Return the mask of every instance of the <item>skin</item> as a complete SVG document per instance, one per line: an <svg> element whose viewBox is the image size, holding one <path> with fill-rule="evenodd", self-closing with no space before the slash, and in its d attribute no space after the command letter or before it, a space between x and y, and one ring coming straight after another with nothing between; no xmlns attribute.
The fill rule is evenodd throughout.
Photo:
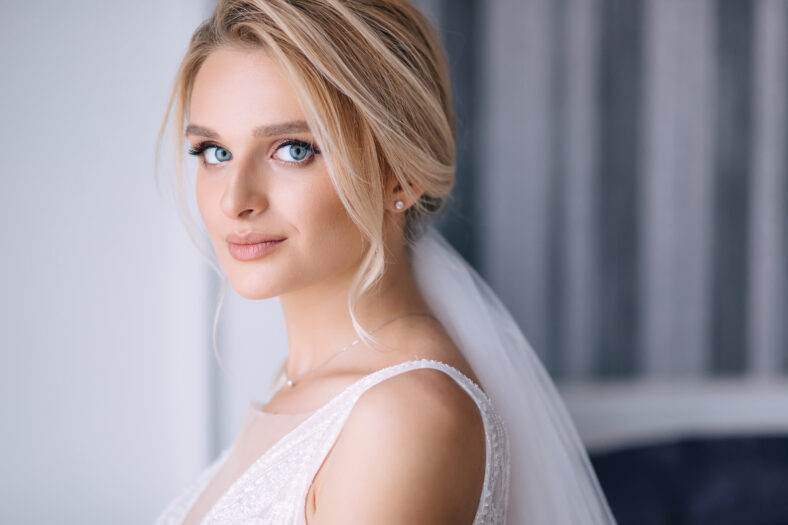
<svg viewBox="0 0 788 525"><path fill-rule="evenodd" d="M447 362L478 383L473 371L438 322L428 317L408 317L395 321L374 335L392 349L383 353L359 344L337 356L336 351L357 338L346 307L349 290L362 256L362 236L338 197L310 130L271 130L273 125L306 121L293 88L264 52L225 48L210 54L194 81L186 136L193 150L207 142L212 146L200 155L196 184L198 208L219 260L237 294L253 300L279 296L288 333L288 374L294 378L306 371L293 388L285 387L273 396L264 411L278 413L303 413L320 407L354 381L381 368L412 359L427 358ZM371 387L358 400L309 490L305 512L308 524L411 524L473 523L484 477L485 451L483 424L476 404L454 380L438 370L412 370ZM429 312L414 280L403 237L404 211L413 204L398 185L387 187L385 234L387 265L379 289L359 302L357 318L369 330L404 312ZM256 261L239 261L230 256L226 235L251 231L287 237L274 252ZM315 145L314 151L281 145L291 139ZM406 203L403 211L393 208L397 198ZM276 133L259 134L261 126ZM332 360L312 371L331 356Z"/></svg>

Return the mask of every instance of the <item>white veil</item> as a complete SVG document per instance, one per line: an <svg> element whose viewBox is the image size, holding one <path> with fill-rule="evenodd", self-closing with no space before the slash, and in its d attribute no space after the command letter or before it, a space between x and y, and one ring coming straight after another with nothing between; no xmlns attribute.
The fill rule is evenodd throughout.
<svg viewBox="0 0 788 525"><path fill-rule="evenodd" d="M510 444L510 483L507 524L518 525L614 524L615 522L582 443L554 384L508 310L485 282L433 227L428 227L411 249L411 261L418 284L427 302L470 364L507 428Z"/></svg>

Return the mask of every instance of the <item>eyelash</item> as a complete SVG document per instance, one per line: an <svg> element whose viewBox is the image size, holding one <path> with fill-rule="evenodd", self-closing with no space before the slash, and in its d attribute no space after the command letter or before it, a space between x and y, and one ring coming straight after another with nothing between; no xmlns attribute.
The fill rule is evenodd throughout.
<svg viewBox="0 0 788 525"><path fill-rule="evenodd" d="M221 147L216 144L208 142L202 142L195 147L197 148L188 147L188 154L195 156L200 156L207 148L212 147Z"/></svg>
<svg viewBox="0 0 788 525"><path fill-rule="evenodd" d="M313 144L302 140L294 139L287 139L274 148L274 153L284 146L297 146L304 147L311 151L313 155L308 162L294 162L277 159L280 162L292 165L305 165L311 163L311 162L315 155L320 154L320 150ZM196 156L202 156L206 149L213 147L224 149L223 147L213 142L205 141L197 145L196 148L189 147L187 152L191 155ZM203 158L203 164L207 165Z"/></svg>

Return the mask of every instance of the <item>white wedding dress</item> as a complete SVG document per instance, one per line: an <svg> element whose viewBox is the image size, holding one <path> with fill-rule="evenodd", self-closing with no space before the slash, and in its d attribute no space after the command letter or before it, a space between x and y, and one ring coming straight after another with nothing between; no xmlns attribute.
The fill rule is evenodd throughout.
<svg viewBox="0 0 788 525"><path fill-rule="evenodd" d="M502 421L486 394L469 378L446 363L425 359L405 362L381 369L358 380L303 420L260 455L220 497L200 521L201 525L235 524L276 525L304 525L306 500L313 478L333 445L355 403L366 390L387 379L414 369L433 368L446 373L458 382L477 404L483 419L486 439L486 467L482 491L473 525L504 525L509 496L509 437ZM169 505L156 522L157 525L180 525L193 505L228 458L233 448L228 448L175 500Z"/></svg>

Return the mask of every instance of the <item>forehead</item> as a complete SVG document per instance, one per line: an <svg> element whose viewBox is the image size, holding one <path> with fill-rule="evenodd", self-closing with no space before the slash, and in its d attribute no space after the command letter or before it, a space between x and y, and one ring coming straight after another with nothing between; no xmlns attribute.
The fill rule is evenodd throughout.
<svg viewBox="0 0 788 525"><path fill-rule="evenodd" d="M207 57L195 77L190 100L189 117L190 122L217 130L221 134L247 132L258 126L276 122L305 119L295 93L295 88L282 72L277 64L263 51L227 48L217 50Z"/></svg>

